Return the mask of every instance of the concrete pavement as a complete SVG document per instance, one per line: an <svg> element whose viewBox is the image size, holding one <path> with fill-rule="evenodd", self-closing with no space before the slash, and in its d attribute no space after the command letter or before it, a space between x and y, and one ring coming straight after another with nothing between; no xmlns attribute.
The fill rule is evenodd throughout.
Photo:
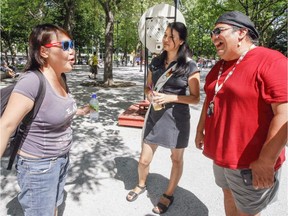
<svg viewBox="0 0 288 216"><path fill-rule="evenodd" d="M132 104L143 100L143 83L144 79L143 72L139 72L139 67L122 67L114 68L114 79L133 82L137 85L129 87L118 88L88 87L82 84L92 82L88 77L88 66L78 66L67 76L70 89L76 99L79 106L87 103L92 92L96 92L100 103L100 120L96 123L90 123L88 117L76 117L73 122L74 136L74 144L71 150L71 167L65 190L65 201L59 210L59 216L124 216L128 215L137 216L150 216L155 215L151 210L165 189L169 178L171 165L170 158L170 151L163 148L158 148L151 166L150 173L147 181L148 189L134 202L127 202L125 198L127 194L137 183L137 163L141 149L140 145L141 129L129 127L121 127L117 125L118 115ZM186 149L184 157L184 173L176 190L174 203L165 215L170 216L224 216L222 191L215 185L212 169L212 161L203 156L201 152L194 147L195 130L199 117L204 96L202 91L201 103L196 106L191 106L191 129L190 146ZM22 212L16 196L19 190L16 179L15 167L12 171L6 171L6 167L8 158L3 157L1 165L1 173L0 177L1 187L0 215L23 216ZM281 216L288 215L287 198L288 191L287 176L287 162L285 162L282 172L278 201L269 206L266 210L262 212L262 216ZM201 76L202 86L207 71L203 71ZM103 69L100 69L98 78L103 80ZM0 87L7 85L7 79Z"/></svg>

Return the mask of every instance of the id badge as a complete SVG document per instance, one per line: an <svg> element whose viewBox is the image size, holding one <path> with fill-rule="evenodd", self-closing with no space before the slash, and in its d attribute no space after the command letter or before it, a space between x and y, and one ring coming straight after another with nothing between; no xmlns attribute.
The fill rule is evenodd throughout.
<svg viewBox="0 0 288 216"><path fill-rule="evenodd" d="M212 100L209 104L207 111L208 118L209 117L211 117L213 115L214 111L214 103Z"/></svg>

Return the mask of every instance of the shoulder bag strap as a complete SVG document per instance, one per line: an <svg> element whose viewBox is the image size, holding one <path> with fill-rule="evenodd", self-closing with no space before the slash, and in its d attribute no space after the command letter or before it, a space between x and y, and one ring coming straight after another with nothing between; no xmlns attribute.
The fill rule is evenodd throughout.
<svg viewBox="0 0 288 216"><path fill-rule="evenodd" d="M155 85L154 89L156 92L160 92L159 91L164 85L172 76L173 75L172 71L176 69L177 63L171 67L166 70L157 81ZM149 113L151 109L152 104L150 102L150 104L145 115L144 122L142 130L141 141L143 143L144 132L146 127L146 124Z"/></svg>
<svg viewBox="0 0 288 216"><path fill-rule="evenodd" d="M174 69L175 71L177 64L176 62L174 65L166 70L157 81L155 85L154 90L158 92L170 78L171 77L173 73L172 73Z"/></svg>

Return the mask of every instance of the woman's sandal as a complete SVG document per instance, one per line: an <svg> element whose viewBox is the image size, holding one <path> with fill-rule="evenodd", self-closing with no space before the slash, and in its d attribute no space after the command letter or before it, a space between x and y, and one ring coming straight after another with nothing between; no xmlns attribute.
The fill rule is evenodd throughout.
<svg viewBox="0 0 288 216"><path fill-rule="evenodd" d="M146 189L146 185L144 186L137 185L136 187L140 188L142 190L138 193L137 193L132 190L130 191L126 197L126 200L130 202L132 202L136 200L140 194L144 193ZM130 195L130 199L129 197Z"/></svg>
<svg viewBox="0 0 288 216"><path fill-rule="evenodd" d="M157 214L162 214L166 212L172 204L174 200L174 196L172 195L173 196L169 196L165 194L164 195L163 193L162 198L168 199L170 201L168 205L166 205L162 203L161 202L161 201L158 202L156 206L156 207L153 208L152 211ZM157 208L158 210L158 211L156 210Z"/></svg>

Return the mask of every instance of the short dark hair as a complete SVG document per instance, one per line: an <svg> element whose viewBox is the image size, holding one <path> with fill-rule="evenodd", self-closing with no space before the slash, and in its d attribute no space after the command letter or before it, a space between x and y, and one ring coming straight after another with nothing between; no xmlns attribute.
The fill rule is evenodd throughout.
<svg viewBox="0 0 288 216"><path fill-rule="evenodd" d="M60 27L56 25L47 23L48 24L41 24L34 27L29 37L29 48L27 64L26 65L24 71L33 70L38 70L44 66L45 65L45 61L46 60L41 57L40 52L41 46L42 46L51 42L52 34L58 36L60 32L61 33L67 36L71 39L73 38L68 34L68 32L67 31Z"/></svg>

